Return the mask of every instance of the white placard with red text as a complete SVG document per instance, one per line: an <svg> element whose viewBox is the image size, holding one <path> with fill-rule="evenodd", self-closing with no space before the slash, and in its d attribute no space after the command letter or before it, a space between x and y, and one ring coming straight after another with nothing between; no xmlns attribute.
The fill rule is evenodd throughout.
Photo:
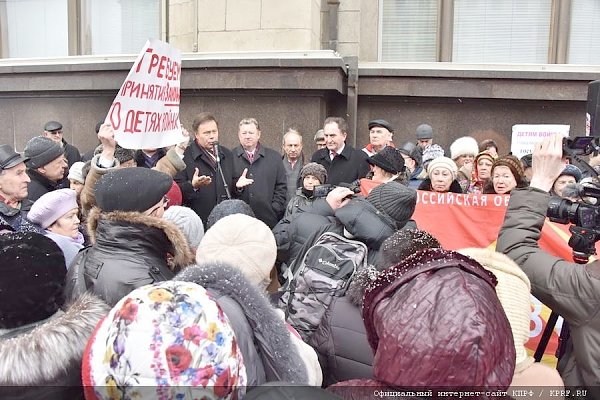
<svg viewBox="0 0 600 400"><path fill-rule="evenodd" d="M120 146L130 149L158 148L176 144L186 140L182 133L179 118L181 63L181 54L179 50L165 42L153 39L148 40L136 60L113 102L104 123L111 123L115 134L115 140Z"/></svg>
<svg viewBox="0 0 600 400"><path fill-rule="evenodd" d="M560 134L566 137L569 136L570 125L546 124L539 124L535 125L531 124L518 124L512 126L512 131L511 150L512 154L519 158L532 153L534 148L534 145L549 136L556 134Z"/></svg>

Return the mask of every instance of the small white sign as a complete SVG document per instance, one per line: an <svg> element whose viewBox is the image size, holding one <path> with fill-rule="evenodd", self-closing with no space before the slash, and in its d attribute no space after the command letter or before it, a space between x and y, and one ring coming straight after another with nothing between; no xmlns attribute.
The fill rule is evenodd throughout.
<svg viewBox="0 0 600 400"><path fill-rule="evenodd" d="M154 40L148 40L136 60L115 98L105 119L105 123L110 123L115 133L115 140L120 146L130 149L159 148L179 143L186 140L182 133L179 117L181 65L181 54L179 50L165 42Z"/></svg>
<svg viewBox="0 0 600 400"><path fill-rule="evenodd" d="M519 158L523 157L525 155L533 153L535 144L548 137L556 134L560 134L566 137L569 137L570 125L536 124L538 125L528 124L517 124L512 127L511 151L513 155Z"/></svg>

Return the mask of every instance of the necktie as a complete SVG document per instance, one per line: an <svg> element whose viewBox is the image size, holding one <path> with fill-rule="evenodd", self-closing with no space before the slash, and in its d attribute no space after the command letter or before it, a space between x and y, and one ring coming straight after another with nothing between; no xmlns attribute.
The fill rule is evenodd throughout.
<svg viewBox="0 0 600 400"><path fill-rule="evenodd" d="M253 161L253 153L248 152L247 154L249 162L252 163Z"/></svg>
<svg viewBox="0 0 600 400"><path fill-rule="evenodd" d="M332 160L336 157L337 153L335 151L331 151L331 160L334 161Z"/></svg>

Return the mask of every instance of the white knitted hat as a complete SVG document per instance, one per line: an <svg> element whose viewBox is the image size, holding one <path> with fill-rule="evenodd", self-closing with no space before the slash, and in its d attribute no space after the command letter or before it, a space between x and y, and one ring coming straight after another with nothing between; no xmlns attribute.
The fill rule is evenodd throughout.
<svg viewBox="0 0 600 400"><path fill-rule="evenodd" d="M436 168L440 167L448 169L452 173L453 179L456 179L458 170L455 162L451 159L447 157L443 156L441 157L437 157L430 161L427 167L427 173L430 177L432 171Z"/></svg>
<svg viewBox="0 0 600 400"><path fill-rule="evenodd" d="M170 221L173 223L179 228L186 238L191 250L195 251L204 236L204 228L202 220L194 211L187 207L181 206L171 206L164 212L163 219Z"/></svg>
<svg viewBox="0 0 600 400"><path fill-rule="evenodd" d="M242 214L233 214L222 218L207 230L197 250L196 257L196 262L217 261L227 262L241 271L252 284L257 286L264 291L270 282L270 274L275 262L277 249L274 235L267 225L258 219Z"/></svg>
<svg viewBox="0 0 600 400"><path fill-rule="evenodd" d="M456 160L459 156L464 155L471 155L474 157L479 153L479 149L477 141L473 137L465 136L457 139L451 144L450 149L450 155L451 159Z"/></svg>
<svg viewBox="0 0 600 400"><path fill-rule="evenodd" d="M511 326L516 352L516 365L515 372L521 371L528 367L534 360L528 356L524 344L529 340L531 305L530 293L531 285L528 278L515 262L505 255L486 248L466 248L457 251L474 259L497 277L498 283L496 287L496 292Z"/></svg>

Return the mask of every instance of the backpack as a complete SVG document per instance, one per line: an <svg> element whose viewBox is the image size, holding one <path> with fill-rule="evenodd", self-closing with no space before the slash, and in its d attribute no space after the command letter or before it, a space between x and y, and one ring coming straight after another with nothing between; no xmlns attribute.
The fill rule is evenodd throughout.
<svg viewBox="0 0 600 400"><path fill-rule="evenodd" d="M364 243L346 238L333 232L325 232L311 245L309 241L290 267L293 274L292 278L285 285L279 303L285 312L287 322L295 328L306 343L319 326L322 318L332 301L333 297L343 297L356 271L367 264L367 248Z"/></svg>

